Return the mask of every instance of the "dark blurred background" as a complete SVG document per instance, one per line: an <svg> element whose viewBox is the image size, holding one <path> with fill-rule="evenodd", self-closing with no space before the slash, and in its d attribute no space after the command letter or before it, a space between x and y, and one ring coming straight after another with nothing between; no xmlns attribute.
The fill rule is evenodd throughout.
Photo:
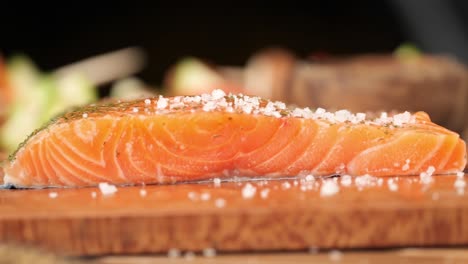
<svg viewBox="0 0 468 264"><path fill-rule="evenodd" d="M467 62L468 57L465 50L468 19L468 1L448 1L438 0L416 1L334 1L326 0L299 4L293 1L282 1L276 4L269 1L230 2L220 1L197 1L193 3L185 3L181 1L108 3L86 3L78 1L52 3L42 2L31 4L23 2L8 1L0 6L0 23L2 30L0 37L0 51L6 57L19 52L27 54L45 71L94 55L130 46L141 46L148 54L147 68L138 76L151 83L160 83L166 69L181 57L191 55L207 59L218 64L243 65L252 54L262 48L276 46L288 48L300 56L306 56L315 51L324 51L334 54L345 54L391 52L401 43L409 41L426 51L451 54Z"/></svg>

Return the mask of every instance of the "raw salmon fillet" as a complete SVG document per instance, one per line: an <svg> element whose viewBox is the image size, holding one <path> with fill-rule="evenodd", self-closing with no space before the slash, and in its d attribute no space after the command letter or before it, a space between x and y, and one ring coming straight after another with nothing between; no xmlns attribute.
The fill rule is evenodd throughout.
<svg viewBox="0 0 468 264"><path fill-rule="evenodd" d="M430 169L436 174L449 174L463 170L466 164L466 145L459 135L431 122L427 114L420 112L413 114L407 112L391 116L384 113L378 118L368 120L363 113L353 114L344 110L332 113L320 108L314 111L307 108L289 109L282 103L241 95L225 95L221 90L216 90L208 95L166 98L160 97L100 105L91 105L61 116L29 137L10 158L5 167L5 183L20 187L89 186L104 182L121 185L130 184L173 183L182 181L239 176L253 177L262 176L274 177L304 175L322 176L335 174L388 176L393 175L415 175Z"/></svg>

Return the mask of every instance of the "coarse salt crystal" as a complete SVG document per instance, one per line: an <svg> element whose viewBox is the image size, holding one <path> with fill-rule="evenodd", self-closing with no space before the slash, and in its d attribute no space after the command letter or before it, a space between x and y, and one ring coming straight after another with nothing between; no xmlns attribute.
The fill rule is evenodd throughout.
<svg viewBox="0 0 468 264"><path fill-rule="evenodd" d="M432 176L435 171L435 167L433 166L429 166L427 170L428 171L426 171L429 176Z"/></svg>
<svg viewBox="0 0 468 264"><path fill-rule="evenodd" d="M189 192L187 195L190 200L194 201L198 199L198 194L194 192Z"/></svg>
<svg viewBox="0 0 468 264"><path fill-rule="evenodd" d="M387 181L388 187L390 191L394 192L398 190L398 184L395 183L394 179L388 179Z"/></svg>
<svg viewBox="0 0 468 264"><path fill-rule="evenodd" d="M352 183L352 177L349 175L344 175L342 176L341 177L341 181L340 181L342 186L350 186Z"/></svg>
<svg viewBox="0 0 468 264"><path fill-rule="evenodd" d="M341 261L342 257L343 257L343 253L338 250L332 250L328 253L328 257L329 255L330 260L335 261Z"/></svg>
<svg viewBox="0 0 468 264"><path fill-rule="evenodd" d="M250 114L252 112L253 108L253 106L249 104L244 105L242 107L242 111L247 114Z"/></svg>
<svg viewBox="0 0 468 264"><path fill-rule="evenodd" d="M278 118L282 117L281 116L280 112L276 111L274 111L273 113L272 111L272 116Z"/></svg>
<svg viewBox="0 0 468 264"><path fill-rule="evenodd" d="M168 250L167 255L170 258L177 258L181 256L181 254L180 250L175 248L172 248Z"/></svg>
<svg viewBox="0 0 468 264"><path fill-rule="evenodd" d="M286 104L282 102L278 101L276 103L275 101L275 106L277 109L282 110L286 109Z"/></svg>
<svg viewBox="0 0 468 264"><path fill-rule="evenodd" d="M355 185L359 188L357 189L361 189L365 187L369 187L376 186L377 184L377 178L370 175L366 174L365 175L356 177L355 180Z"/></svg>
<svg viewBox="0 0 468 264"><path fill-rule="evenodd" d="M213 248L207 248L203 249L203 256L206 257L215 257L216 255L216 250Z"/></svg>
<svg viewBox="0 0 468 264"><path fill-rule="evenodd" d="M182 102L174 102L169 105L170 109L175 109L182 108L186 105Z"/></svg>
<svg viewBox="0 0 468 264"><path fill-rule="evenodd" d="M314 181L315 179L313 175L307 175L305 178L306 181L311 182L309 181Z"/></svg>
<svg viewBox="0 0 468 264"><path fill-rule="evenodd" d="M464 176L464 172L460 171L461 172L457 172L456 175L458 178L463 178Z"/></svg>
<svg viewBox="0 0 468 264"><path fill-rule="evenodd" d="M288 189L292 186L291 185L290 183L286 181L287 182L282 183L281 187L283 188L281 189Z"/></svg>
<svg viewBox="0 0 468 264"><path fill-rule="evenodd" d="M319 253L319 248L315 246L311 246L310 248L309 246L308 253L311 254L315 254Z"/></svg>
<svg viewBox="0 0 468 264"><path fill-rule="evenodd" d="M409 168L410 163L410 159L406 159L405 163L402 168L403 171L407 171Z"/></svg>
<svg viewBox="0 0 468 264"><path fill-rule="evenodd" d="M98 183L100 184L98 185L100 190L103 195L108 196L106 195L111 195L117 192L117 187L114 185L103 182L102 183Z"/></svg>
<svg viewBox="0 0 468 264"><path fill-rule="evenodd" d="M379 119L381 120L378 120L382 123L386 123L390 120L389 119L387 112L382 112Z"/></svg>
<svg viewBox="0 0 468 264"><path fill-rule="evenodd" d="M53 199L57 197L58 195L58 193L56 192L51 192L47 195L49 195L49 197Z"/></svg>
<svg viewBox="0 0 468 264"><path fill-rule="evenodd" d="M432 176L432 175L435 171L435 168L433 166L429 166L427 170L424 172L420 173L420 179L421 183L426 184L428 184L432 182L433 181Z"/></svg>
<svg viewBox="0 0 468 264"><path fill-rule="evenodd" d="M219 208L223 208L226 204L226 200L222 198L217 198L215 201L215 206Z"/></svg>
<svg viewBox="0 0 468 264"><path fill-rule="evenodd" d="M180 96L177 96L173 97L173 103L179 103L183 101L181 100L185 97Z"/></svg>
<svg viewBox="0 0 468 264"><path fill-rule="evenodd" d="M356 116L355 123L358 123L364 121L366 118L366 114L364 113L357 113Z"/></svg>
<svg viewBox="0 0 468 264"><path fill-rule="evenodd" d="M145 197L147 195L147 191L144 189L140 189L140 191L139 192L141 197Z"/></svg>
<svg viewBox="0 0 468 264"><path fill-rule="evenodd" d="M217 106L216 102L210 101L209 101L205 103L202 108L203 110L203 111L207 112L215 110L217 107Z"/></svg>
<svg viewBox="0 0 468 264"><path fill-rule="evenodd" d="M214 178L213 181L214 186L216 187L220 187L221 183L221 179L219 178Z"/></svg>
<svg viewBox="0 0 468 264"><path fill-rule="evenodd" d="M332 196L339 192L339 187L337 183L335 181L331 180L325 180L322 184L321 188L320 189L320 195L324 197L331 196Z"/></svg>
<svg viewBox="0 0 468 264"><path fill-rule="evenodd" d="M144 103L147 105L151 104L151 100L150 99L146 99L145 98Z"/></svg>
<svg viewBox="0 0 468 264"><path fill-rule="evenodd" d="M260 191L260 197L263 199L269 198L268 197L270 190L267 188L263 189Z"/></svg>
<svg viewBox="0 0 468 264"><path fill-rule="evenodd" d="M351 116L351 113L349 111L345 110L338 110L340 111L336 111L334 115L335 120L339 122L344 122L349 120Z"/></svg>
<svg viewBox="0 0 468 264"><path fill-rule="evenodd" d="M256 192L256 189L252 184L248 183L243 187L242 191L242 195L244 199L250 199L254 197Z"/></svg>
<svg viewBox="0 0 468 264"><path fill-rule="evenodd" d="M184 254L184 258L189 261L193 260L196 256L194 252L190 251L188 251Z"/></svg>
<svg viewBox="0 0 468 264"><path fill-rule="evenodd" d="M140 110L136 107L133 107L132 111L135 113L138 113L139 111Z"/></svg>
<svg viewBox="0 0 468 264"><path fill-rule="evenodd" d="M160 96L157 102L157 109L165 109L168 105L168 99L161 96Z"/></svg>
<svg viewBox="0 0 468 264"><path fill-rule="evenodd" d="M317 108L315 112L315 116L316 115L320 116L326 113L326 110L322 108Z"/></svg>
<svg viewBox="0 0 468 264"><path fill-rule="evenodd" d="M393 116L393 125L397 126L401 126L404 124L411 123L412 119L412 115L409 112L405 111L404 113L398 114Z"/></svg>
<svg viewBox="0 0 468 264"><path fill-rule="evenodd" d="M97 193L93 191L92 193L91 191L91 196L93 199L97 197Z"/></svg>
<svg viewBox="0 0 468 264"><path fill-rule="evenodd" d="M424 184L430 184L432 181L433 180L432 177L425 172L421 172L419 176L420 176L420 182Z"/></svg>
<svg viewBox="0 0 468 264"><path fill-rule="evenodd" d="M87 118L88 116L88 114L87 113L83 113L82 116L83 118Z"/></svg>
<svg viewBox="0 0 468 264"><path fill-rule="evenodd" d="M225 97L226 95L224 91L220 89L216 89L212 91L211 95L213 100L218 100Z"/></svg>
<svg viewBox="0 0 468 264"><path fill-rule="evenodd" d="M200 195L200 199L203 201L205 201L210 200L211 196L210 193L203 193Z"/></svg>
<svg viewBox="0 0 468 264"><path fill-rule="evenodd" d="M385 181L381 178L380 177L377 181L377 185L380 186L382 186L384 182Z"/></svg>
<svg viewBox="0 0 468 264"><path fill-rule="evenodd" d="M466 186L466 181L463 179L457 178L454 184L455 189L456 188L465 188Z"/></svg>

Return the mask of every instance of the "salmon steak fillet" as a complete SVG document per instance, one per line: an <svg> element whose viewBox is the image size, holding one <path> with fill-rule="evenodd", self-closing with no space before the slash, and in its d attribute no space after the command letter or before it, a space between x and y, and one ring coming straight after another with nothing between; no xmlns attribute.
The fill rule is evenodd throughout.
<svg viewBox="0 0 468 264"><path fill-rule="evenodd" d="M362 175L369 174L375 176L416 175L431 168L435 174L449 174L462 171L466 164L466 144L457 134L431 122L429 116L423 112L388 115L384 113L379 117L371 119L362 113L355 114L342 110L332 113L320 108L313 111L307 108L288 108L284 103L274 102L251 96L226 94L219 89L211 93L195 96L159 97L87 106L59 117L34 133L11 156L4 166L4 183L18 187L95 186L102 182L120 185L173 183L206 179L235 177L282 177L302 175L326 176L331 175Z"/></svg>

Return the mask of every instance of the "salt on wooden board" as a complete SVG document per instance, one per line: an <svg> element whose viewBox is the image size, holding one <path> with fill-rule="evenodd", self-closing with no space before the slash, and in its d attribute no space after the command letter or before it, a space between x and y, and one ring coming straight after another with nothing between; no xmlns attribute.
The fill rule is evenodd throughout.
<svg viewBox="0 0 468 264"><path fill-rule="evenodd" d="M202 257L205 249L214 249L206 254L221 251L269 250L306 250L312 247L317 247L325 250L370 247L468 245L468 200L465 196L465 175L433 176L430 184L425 184L419 176L411 177L377 178L368 176L324 179L307 177L288 180L224 182L218 187L211 181L204 184L154 185L143 187L148 195L141 196L141 186L129 187L118 187L118 191L104 197L98 188L60 189L53 190L57 195L52 202L49 196L50 190L0 190L0 242L31 244L62 254L77 255L114 254L130 254L156 252L164 252L171 256L194 257L195 252ZM332 253L333 258L339 254Z"/></svg>

